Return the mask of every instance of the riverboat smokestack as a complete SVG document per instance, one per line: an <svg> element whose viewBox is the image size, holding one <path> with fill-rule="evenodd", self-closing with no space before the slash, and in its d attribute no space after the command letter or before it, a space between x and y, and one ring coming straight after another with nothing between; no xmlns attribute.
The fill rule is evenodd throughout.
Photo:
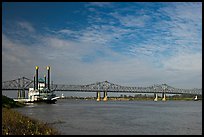
<svg viewBox="0 0 204 137"><path fill-rule="evenodd" d="M38 91L38 71L39 67L37 65L36 67L36 88Z"/></svg>
<svg viewBox="0 0 204 137"><path fill-rule="evenodd" d="M50 68L51 67L47 66L48 74L48 90L50 90Z"/></svg>
<svg viewBox="0 0 204 137"><path fill-rule="evenodd" d="M34 76L34 83L33 81L34 85L34 91L35 89L35 84L36 86L35 79L35 74Z"/></svg>
<svg viewBox="0 0 204 137"><path fill-rule="evenodd" d="M46 88L46 75L44 75L44 84L45 84L44 88Z"/></svg>

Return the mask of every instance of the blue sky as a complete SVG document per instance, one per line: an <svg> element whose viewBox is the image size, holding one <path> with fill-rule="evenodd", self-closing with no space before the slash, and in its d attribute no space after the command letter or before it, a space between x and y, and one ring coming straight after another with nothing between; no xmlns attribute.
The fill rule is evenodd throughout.
<svg viewBox="0 0 204 137"><path fill-rule="evenodd" d="M63 3L41 2L37 3L33 2L12 2L7 3L3 2L2 7L2 79L5 80L15 79L22 76L32 78L34 74L34 69L37 64L40 68L40 75L43 76L46 72L45 67L50 64L52 71L52 78L55 83L64 84L87 84L107 80L113 83L130 86L147 86L155 84L167 83L172 86L182 88L202 88L202 3L196 2L167 2L105 2L69 2Z"/></svg>

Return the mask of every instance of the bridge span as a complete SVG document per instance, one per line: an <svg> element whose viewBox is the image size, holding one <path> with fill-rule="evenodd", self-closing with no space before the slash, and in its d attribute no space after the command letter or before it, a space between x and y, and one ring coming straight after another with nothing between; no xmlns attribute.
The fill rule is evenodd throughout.
<svg viewBox="0 0 204 137"><path fill-rule="evenodd" d="M70 85L56 84L52 84L51 87L52 91L65 91L70 92L68 91L77 92L96 92L97 100L100 100L100 92L104 92L104 101L107 100L107 94L108 92L123 93L152 93L156 94L161 93L163 98L164 96L165 98L165 94L185 94L202 95L202 89L192 88L194 89L187 89L175 88L170 86L166 84L156 84L151 86L143 87L135 87L123 86L106 81L101 81L103 82L98 82L90 84L84 85ZM2 90L20 90L24 91L34 86L34 81L25 77L21 77L23 78L13 79L15 80L6 81L2 82Z"/></svg>

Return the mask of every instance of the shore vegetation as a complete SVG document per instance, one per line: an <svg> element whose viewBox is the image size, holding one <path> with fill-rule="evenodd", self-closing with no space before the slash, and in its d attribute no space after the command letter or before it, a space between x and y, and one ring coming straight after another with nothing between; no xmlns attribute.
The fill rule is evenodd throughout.
<svg viewBox="0 0 204 137"><path fill-rule="evenodd" d="M26 116L20 113L13 109L13 108L26 106L24 104L17 102L14 101L14 100L3 95L2 96L2 135L58 135L59 133L58 131L51 127L52 126L47 123L44 123L40 121Z"/></svg>

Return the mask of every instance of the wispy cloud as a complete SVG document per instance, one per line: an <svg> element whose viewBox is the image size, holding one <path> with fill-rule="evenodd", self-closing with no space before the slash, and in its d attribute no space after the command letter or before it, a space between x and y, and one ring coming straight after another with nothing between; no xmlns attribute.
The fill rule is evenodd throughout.
<svg viewBox="0 0 204 137"><path fill-rule="evenodd" d="M91 2L87 4L87 6L91 6L100 7L112 7L113 4L110 2Z"/></svg>
<svg viewBox="0 0 204 137"><path fill-rule="evenodd" d="M202 54L200 53L196 53L188 52L190 53L183 52L185 53L180 53L177 55L173 56L167 60L163 60L164 68L168 70L179 71L187 71L188 73L195 72L197 73L202 72Z"/></svg>
<svg viewBox="0 0 204 137"><path fill-rule="evenodd" d="M22 21L24 22L18 22L18 25L23 29L27 30L29 32L34 32L35 30L33 26L28 22Z"/></svg>
<svg viewBox="0 0 204 137"><path fill-rule="evenodd" d="M166 20L162 25L169 31L174 39L182 39L188 42L192 41L196 41L196 40L200 41L202 30L201 32L202 24L202 7L196 3L180 3L176 4L174 3L170 3L169 6L159 9L160 14L164 15L170 18L170 20Z"/></svg>
<svg viewBox="0 0 204 137"><path fill-rule="evenodd" d="M138 58L130 58L121 54L119 54L106 47L102 48L94 45L85 45L81 43L76 43L64 39L60 39L56 37L45 37L35 44L37 44L29 48L21 43L17 43L14 45L18 52L12 50L7 46L14 44L13 41L4 35L3 40L3 48L5 48L3 54L3 78L8 76L10 74L10 79L23 75L29 77L33 75L32 71L35 65L39 65L41 70L40 76L43 76L43 67L49 64L53 67L52 74L52 79L55 79L55 83L67 83L78 84L91 83L97 81L109 80L109 81L123 85L136 86L144 86L151 85L157 83L168 83L173 85L179 87L176 82L180 82L184 79L188 80L189 75L183 72L191 72L191 77L199 74L200 70L199 64L201 59L199 54L194 56L193 54L188 55L184 54L178 58L176 57L169 60L162 60L164 64L164 69L155 67L153 62L151 60ZM95 61L91 63L82 62L83 57L88 55L93 55ZM104 57L94 55L97 50L104 52ZM12 60L12 58L18 59L19 63L16 64L16 60ZM190 58L193 63L188 63ZM109 60L114 57L117 60ZM181 69L184 67L188 67L188 69ZM16 72L17 68L22 70ZM196 83L191 83L190 87ZM198 80L196 85L200 85L199 84ZM20 58L22 54L24 57ZM23 63L19 61L24 60ZM181 70L183 75L181 77ZM41 46L37 45L38 42ZM27 59L30 62L26 62ZM179 74L180 78L177 77ZM15 63L15 67L13 66ZM10 55L12 56L5 56ZM30 73L23 73L28 72Z"/></svg>
<svg viewBox="0 0 204 137"><path fill-rule="evenodd" d="M127 27L144 27L146 23L151 18L147 15L126 15L124 16L123 14L123 16L119 14L116 12L117 13L112 13L112 16L119 20L121 24Z"/></svg>

